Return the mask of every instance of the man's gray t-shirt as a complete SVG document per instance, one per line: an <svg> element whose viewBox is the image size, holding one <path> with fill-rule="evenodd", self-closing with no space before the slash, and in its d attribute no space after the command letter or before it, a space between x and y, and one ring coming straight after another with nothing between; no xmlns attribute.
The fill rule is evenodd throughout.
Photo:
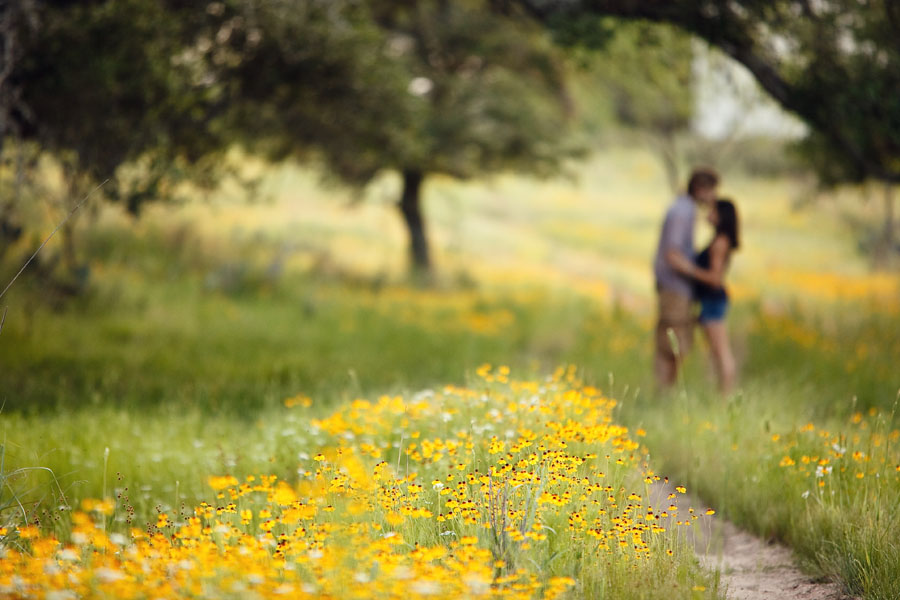
<svg viewBox="0 0 900 600"><path fill-rule="evenodd" d="M675 292L687 296L692 296L692 284L690 279L674 270L668 263L665 257L668 250L673 248L692 260L694 253L694 224L696 209L694 201L687 195L679 195L668 210L664 221L654 262L654 270L657 290L665 290Z"/></svg>

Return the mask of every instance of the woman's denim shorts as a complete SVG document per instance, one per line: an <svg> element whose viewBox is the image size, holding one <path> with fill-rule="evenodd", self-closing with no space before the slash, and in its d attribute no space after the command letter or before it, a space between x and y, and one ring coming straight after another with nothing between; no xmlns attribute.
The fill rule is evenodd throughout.
<svg viewBox="0 0 900 600"><path fill-rule="evenodd" d="M723 320L727 312L729 303L727 298L705 298L700 300L701 310L698 320L702 323L712 321Z"/></svg>

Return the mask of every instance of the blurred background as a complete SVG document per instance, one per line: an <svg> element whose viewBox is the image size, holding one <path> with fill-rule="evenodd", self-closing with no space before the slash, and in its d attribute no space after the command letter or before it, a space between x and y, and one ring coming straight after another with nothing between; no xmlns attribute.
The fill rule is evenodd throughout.
<svg viewBox="0 0 900 600"><path fill-rule="evenodd" d="M308 416L285 418L285 410L323 411L344 399L463 382L481 363L506 364L525 374L546 373L567 362L626 403L622 418L636 425L653 406L651 362L654 298L651 262L665 210L696 164L716 167L740 211L743 239L728 276L735 303L730 322L745 397L756 397L764 418L830 418L873 407L891 409L900 385L900 255L893 192L900 175L899 17L890 3L818 2L715 3L715 11L678 1L665 9L631 3L253 0L198 3L173 0L33 1L0 4L3 47L0 80L0 282L5 287L60 222L62 226L0 299L0 413L10 465L49 465L72 494L100 495L100 471L124 473L139 485L146 509L173 493L201 497L208 472L282 470L290 477ZM687 366L684 385L701 396L713 388L704 346L699 343ZM713 232L702 222L695 237L703 246Z"/></svg>

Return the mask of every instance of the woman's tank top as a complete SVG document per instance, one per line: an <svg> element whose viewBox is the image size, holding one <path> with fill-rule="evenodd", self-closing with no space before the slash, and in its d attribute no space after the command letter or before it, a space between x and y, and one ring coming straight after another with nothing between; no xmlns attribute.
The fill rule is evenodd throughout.
<svg viewBox="0 0 900 600"><path fill-rule="evenodd" d="M714 287L700 281L694 280L694 295L699 299L727 299L728 295L724 287ZM710 246L708 246L695 257L695 264L702 269L710 269Z"/></svg>

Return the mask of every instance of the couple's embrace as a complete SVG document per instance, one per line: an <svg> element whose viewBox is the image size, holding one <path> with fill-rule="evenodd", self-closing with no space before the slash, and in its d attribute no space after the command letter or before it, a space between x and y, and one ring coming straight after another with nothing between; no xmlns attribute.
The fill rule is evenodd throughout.
<svg viewBox="0 0 900 600"><path fill-rule="evenodd" d="M736 367L724 320L729 303L724 280L731 256L739 244L738 215L733 202L717 197L719 177L713 170L697 168L690 177L686 193L677 197L666 214L654 263L658 301L658 317L654 368L657 381L664 388L675 383L680 362L691 348L694 326L700 324L708 340L720 388L725 393L730 392L735 384ZM707 219L714 229L714 235L708 246L697 255L694 249L694 224L698 209L707 211Z"/></svg>

